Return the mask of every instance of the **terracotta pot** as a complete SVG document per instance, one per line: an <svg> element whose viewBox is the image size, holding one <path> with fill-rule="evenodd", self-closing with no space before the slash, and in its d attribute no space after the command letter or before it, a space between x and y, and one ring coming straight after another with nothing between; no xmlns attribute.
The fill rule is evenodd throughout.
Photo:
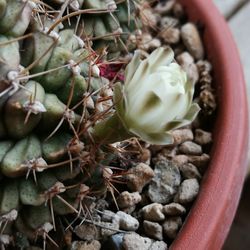
<svg viewBox="0 0 250 250"><path fill-rule="evenodd" d="M248 116L245 84L238 52L229 29L224 19L216 8L211 0L180 0L187 12L190 19L194 22L201 24L204 28L204 39L207 55L213 66L215 79L214 84L217 91L218 99L218 110L214 133L214 141L212 152L210 165L203 179L198 197L180 233L170 249L181 250L195 250L212 249L217 250L221 248L228 233L235 214L242 188L246 169L248 138Z"/></svg>

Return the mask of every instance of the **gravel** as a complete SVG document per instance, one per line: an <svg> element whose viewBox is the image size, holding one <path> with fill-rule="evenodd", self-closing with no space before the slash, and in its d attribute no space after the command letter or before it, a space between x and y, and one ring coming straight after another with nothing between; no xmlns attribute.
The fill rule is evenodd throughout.
<svg viewBox="0 0 250 250"><path fill-rule="evenodd" d="M149 198L153 202L166 204L168 202L173 198L181 181L181 176L178 168L177 165L170 161L160 161L155 164L155 168L154 170L155 176L152 180L149 186L148 193Z"/></svg>

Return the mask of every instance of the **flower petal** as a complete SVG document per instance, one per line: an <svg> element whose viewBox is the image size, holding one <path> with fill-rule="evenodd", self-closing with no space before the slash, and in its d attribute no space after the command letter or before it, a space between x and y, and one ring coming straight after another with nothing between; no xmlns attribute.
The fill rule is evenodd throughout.
<svg viewBox="0 0 250 250"><path fill-rule="evenodd" d="M141 62L141 58L140 60L141 54L139 50L138 50L136 51L135 51L134 55L131 61L127 66L125 70L125 79L126 85L128 85L132 84L132 79Z"/></svg>
<svg viewBox="0 0 250 250"><path fill-rule="evenodd" d="M190 107L187 113L184 117L183 119L184 119L188 120L192 122L194 120L201 109L197 103L193 103Z"/></svg>
<svg viewBox="0 0 250 250"><path fill-rule="evenodd" d="M137 88L140 88L141 83L142 84L149 74L156 72L157 68L161 66L166 66L170 64L173 60L174 58L174 54L173 50L169 47L164 48L160 47L153 52L145 59L143 61L139 61L137 53L133 59L135 60L131 66L137 66L134 68L130 69L132 72L132 74L128 74L129 78L125 80L125 88L129 91L137 91ZM139 63L139 68L138 65L138 61ZM135 72L133 71L136 70Z"/></svg>
<svg viewBox="0 0 250 250"><path fill-rule="evenodd" d="M182 118L184 119L177 119L167 123L165 126L165 131L169 131L175 129L185 126L189 125L196 117L198 114L200 110L200 108L198 104L194 103L195 104L192 104L186 115Z"/></svg>
<svg viewBox="0 0 250 250"><path fill-rule="evenodd" d="M169 65L174 59L174 54L173 50L169 47L161 47L153 51L150 55L146 60L147 60L150 66L150 72L155 72L159 66Z"/></svg>
<svg viewBox="0 0 250 250"><path fill-rule="evenodd" d="M168 145L173 143L173 138L171 134L166 132L158 133L154 133L148 134L150 133L144 133L143 131L139 130L140 131L132 130L130 132L136 135L141 138L145 141L151 144L160 145Z"/></svg>

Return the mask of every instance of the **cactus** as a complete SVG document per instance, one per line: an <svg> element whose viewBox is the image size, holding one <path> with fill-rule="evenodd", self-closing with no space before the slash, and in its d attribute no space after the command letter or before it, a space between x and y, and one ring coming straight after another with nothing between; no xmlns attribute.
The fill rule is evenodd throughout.
<svg viewBox="0 0 250 250"><path fill-rule="evenodd" d="M11 232L14 236L17 233L22 235L23 239L35 240L37 232L44 230L50 231L50 222L55 229L56 217L78 212L81 198L80 186L85 182L93 186L93 190L107 189L102 187L105 183L98 157L105 158L105 151L100 150L89 162L84 163L84 153L95 148L89 135L88 124L95 123L95 115L101 115L102 111L98 111L98 99L105 98L105 85L110 81L101 75L97 65L111 56L116 57L125 52L125 45L128 32L134 32L135 14L128 12L127 3L117 3L113 1L103 1L99 0L91 1L61 1L57 0L40 2L12 0L10 1L0 0L0 164L1 180L0 213L1 218L8 218L7 223L11 224ZM13 211L17 211L17 217L14 221L8 216ZM65 18L65 8L72 18ZM45 10L59 10L47 15ZM131 15L131 24L128 23L128 15ZM2 230L7 230L0 224ZM100 184L95 187L97 180Z"/></svg>
<svg viewBox="0 0 250 250"><path fill-rule="evenodd" d="M119 154L105 145L105 138L95 138L94 125L114 113L113 92L113 81L123 79L124 68L129 60L125 57L138 46L128 38L144 25L137 14L137 1L85 0L63 1L59 0L43 1L0 0L0 176L0 230L7 232L1 221L9 222L11 234L16 235L16 244L28 244L27 238L32 243L38 235L43 236L56 227L58 217L72 214L81 217L81 212L86 193L98 197L111 190L110 182L113 172L107 167L113 161L115 162ZM13 219L12 213L17 213L17 217ZM113 64L115 58L119 63Z"/></svg>

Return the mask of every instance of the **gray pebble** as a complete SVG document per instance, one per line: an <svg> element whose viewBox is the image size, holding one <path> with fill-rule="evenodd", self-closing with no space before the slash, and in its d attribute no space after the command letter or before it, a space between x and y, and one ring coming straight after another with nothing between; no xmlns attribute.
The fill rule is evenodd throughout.
<svg viewBox="0 0 250 250"><path fill-rule="evenodd" d="M149 197L152 202L160 203L164 204L170 202L176 192L181 181L181 176L178 168L176 164L170 161L166 160L167 161L160 161L155 164L155 168L154 170L155 176L149 185L148 194Z"/></svg>
<svg viewBox="0 0 250 250"><path fill-rule="evenodd" d="M182 225L182 221L181 217L171 217L169 218L164 222L162 226L163 226L163 231L166 236L171 239L174 239L176 236L179 230L179 229Z"/></svg>
<svg viewBox="0 0 250 250"><path fill-rule="evenodd" d="M202 147L199 145L195 143L190 141L187 141L183 143L179 146L179 151L182 153L189 155L201 155L202 153Z"/></svg>
<svg viewBox="0 0 250 250"><path fill-rule="evenodd" d="M187 49L193 57L197 60L203 59L204 55L204 51L203 44L201 40L199 32L196 26L192 23L187 23L181 27L181 35L183 42L185 45Z"/></svg>
<svg viewBox="0 0 250 250"><path fill-rule="evenodd" d="M120 228L124 230L131 231L136 231L139 227L139 221L135 218L130 215L125 213L121 211L118 211L115 216L119 222Z"/></svg>
<svg viewBox="0 0 250 250"><path fill-rule="evenodd" d="M180 164L179 168L182 175L184 179L193 179L191 178L201 179L201 175L198 170L197 167L190 163L185 164L181 165Z"/></svg>
<svg viewBox="0 0 250 250"><path fill-rule="evenodd" d="M139 192L130 193L127 191L125 191L121 193L120 194L117 199L118 206L121 208L125 208L132 207L137 204L141 201L141 194L140 196Z"/></svg>
<svg viewBox="0 0 250 250"><path fill-rule="evenodd" d="M94 240L89 242L75 241L72 243L71 250L100 250L101 248L101 243L99 242L100 241Z"/></svg>
<svg viewBox="0 0 250 250"><path fill-rule="evenodd" d="M114 220L115 214L115 213L110 210L106 210L102 211L102 221L107 222L112 222L113 218Z"/></svg>
<svg viewBox="0 0 250 250"><path fill-rule="evenodd" d="M102 228L100 229L102 238L106 238L117 233L117 230L119 230L119 225L118 221L114 220L113 221L112 223L108 222L103 222L99 223L104 227L100 227Z"/></svg>
<svg viewBox="0 0 250 250"><path fill-rule="evenodd" d="M95 203L95 209L103 211L104 210L108 208L109 204L106 200L102 199L97 199L97 201Z"/></svg>
<svg viewBox="0 0 250 250"><path fill-rule="evenodd" d="M163 208L163 212L165 215L172 216L177 216L182 215L186 213L186 211L185 207L180 204L176 203L172 203L165 205Z"/></svg>
<svg viewBox="0 0 250 250"><path fill-rule="evenodd" d="M148 250L166 250L168 249L167 244L163 241L157 241L153 242L153 243Z"/></svg>
<svg viewBox="0 0 250 250"><path fill-rule="evenodd" d="M163 213L163 205L158 203L152 203L142 208L143 215L144 219L151 221L156 221L154 222L163 221L165 219L165 215Z"/></svg>
<svg viewBox="0 0 250 250"><path fill-rule="evenodd" d="M123 247L122 246L124 234L122 233L117 234L113 235L110 237L104 242L103 249L114 250L123 250Z"/></svg>
<svg viewBox="0 0 250 250"><path fill-rule="evenodd" d="M152 244L152 240L150 238L144 237L141 236L136 233L128 233L130 234L125 234L123 238L123 249L126 250L148 250Z"/></svg>
<svg viewBox="0 0 250 250"><path fill-rule="evenodd" d="M210 132L205 131L201 129L196 129L195 132L195 142L201 145L203 145L210 144L212 141L212 133Z"/></svg>
<svg viewBox="0 0 250 250"><path fill-rule="evenodd" d="M147 236L156 240L160 240L160 242L163 238L163 235L162 226L158 223L145 220L143 222L143 226L145 233Z"/></svg>
<svg viewBox="0 0 250 250"><path fill-rule="evenodd" d="M198 194L199 190L199 184L197 180L198 179L187 179L182 182L177 194L175 198L175 201L180 203L182 204L186 204L191 202L195 199Z"/></svg>

